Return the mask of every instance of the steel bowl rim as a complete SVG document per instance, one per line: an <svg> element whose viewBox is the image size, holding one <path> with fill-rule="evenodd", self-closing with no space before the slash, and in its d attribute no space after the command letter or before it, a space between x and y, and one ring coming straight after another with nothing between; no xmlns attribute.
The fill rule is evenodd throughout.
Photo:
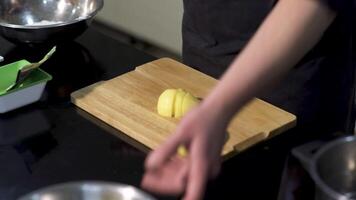
<svg viewBox="0 0 356 200"><path fill-rule="evenodd" d="M22 200L34 195L41 194L48 190L51 190L64 187L78 187L82 185L88 185L103 186L116 187L120 187L129 188L135 190L138 194L143 196L149 200L155 200L152 196L141 190L133 186L121 183L106 181L73 181L71 182L60 183L41 188L39 189L31 192L25 195L20 197L18 200Z"/></svg>
<svg viewBox="0 0 356 200"><path fill-rule="evenodd" d="M325 152L329 150L329 149L344 143L355 142L356 140L356 136L350 135L349 136L345 136L329 142L321 147L313 157L311 165L311 169L310 174L312 178L316 183L320 189L321 190L326 193L334 199L337 200L347 200L348 198L346 195L339 192L335 190L325 183L322 179L317 171L317 163L319 159Z"/></svg>
<svg viewBox="0 0 356 200"><path fill-rule="evenodd" d="M47 28L51 28L62 27L68 25L74 24L82 21L86 21L93 18L103 7L104 5L104 0L97 0L99 1L99 5L98 8L91 13L85 16L81 17L79 17L73 20L68 22L64 22L46 25L33 25L29 26L23 25L14 24L4 23L0 22L0 26L8 28L23 29L29 30L33 30Z"/></svg>

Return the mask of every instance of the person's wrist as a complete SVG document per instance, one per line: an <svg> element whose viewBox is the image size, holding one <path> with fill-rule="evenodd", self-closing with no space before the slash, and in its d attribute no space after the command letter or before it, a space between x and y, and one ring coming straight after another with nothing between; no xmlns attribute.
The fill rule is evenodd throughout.
<svg viewBox="0 0 356 200"><path fill-rule="evenodd" d="M204 110L201 112L208 114L214 121L218 121L218 122L223 124L226 126L227 126L233 115L233 114L226 103L226 102L220 100L215 98L208 98L202 101L200 108L200 109Z"/></svg>

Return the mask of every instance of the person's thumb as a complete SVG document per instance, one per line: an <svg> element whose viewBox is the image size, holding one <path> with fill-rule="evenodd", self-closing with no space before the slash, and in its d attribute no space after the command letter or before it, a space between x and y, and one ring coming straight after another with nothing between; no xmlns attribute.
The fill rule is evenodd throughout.
<svg viewBox="0 0 356 200"><path fill-rule="evenodd" d="M178 132L177 132L168 139L163 145L159 147L155 150L150 153L147 158L145 164L146 170L154 170L156 169L164 163L171 158L176 155L178 146L182 144L183 144L186 139L184 138L183 138L182 134L178 134Z"/></svg>

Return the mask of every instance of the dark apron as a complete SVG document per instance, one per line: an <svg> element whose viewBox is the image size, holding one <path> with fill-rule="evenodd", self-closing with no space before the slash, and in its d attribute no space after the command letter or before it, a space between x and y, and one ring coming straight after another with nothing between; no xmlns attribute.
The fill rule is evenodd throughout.
<svg viewBox="0 0 356 200"><path fill-rule="evenodd" d="M348 22L349 16L345 13L337 18L318 45L304 57L297 66L293 68L283 81L272 90L264 94L260 94L259 97L298 116L298 125L313 124L329 131L350 131L353 124L351 113L354 89L354 67L350 59L352 50L350 42L352 31ZM235 57L246 44L273 7L274 1L260 0L184 0L184 11L182 31L183 35L183 62L188 65L214 77L219 78Z"/></svg>

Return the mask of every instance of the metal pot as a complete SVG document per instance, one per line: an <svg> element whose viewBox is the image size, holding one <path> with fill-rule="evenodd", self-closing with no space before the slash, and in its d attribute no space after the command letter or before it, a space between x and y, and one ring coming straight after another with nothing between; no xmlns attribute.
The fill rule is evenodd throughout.
<svg viewBox="0 0 356 200"><path fill-rule="evenodd" d="M318 142L313 142L296 148L292 150L293 155L299 159L306 170L308 171L316 186L316 200L349 200L356 199L356 136L349 136L347 137L340 138L325 144Z"/></svg>
<svg viewBox="0 0 356 200"><path fill-rule="evenodd" d="M66 183L52 186L42 189L33 192L17 200L155 200L154 198L143 192L134 187L126 185L114 183L104 182L74 182L70 183Z"/></svg>
<svg viewBox="0 0 356 200"><path fill-rule="evenodd" d="M25 0L0 0L0 35L12 42L18 44L25 44L36 45L51 44L51 45L71 40L78 36L86 30L90 24L94 16L103 8L104 0Z"/></svg>

